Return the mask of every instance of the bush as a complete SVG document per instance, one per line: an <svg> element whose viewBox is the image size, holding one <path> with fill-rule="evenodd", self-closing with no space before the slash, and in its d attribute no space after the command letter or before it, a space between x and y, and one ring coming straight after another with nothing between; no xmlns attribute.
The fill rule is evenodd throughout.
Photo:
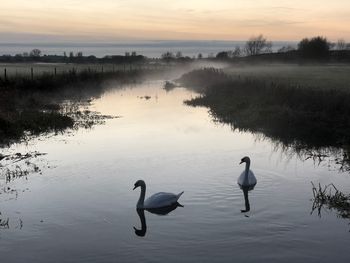
<svg viewBox="0 0 350 263"><path fill-rule="evenodd" d="M298 52L299 50L301 56L305 58L320 59L328 58L330 53L330 44L327 40L326 38L318 36L319 37L310 38L312 39L305 38L300 41L298 45Z"/></svg>

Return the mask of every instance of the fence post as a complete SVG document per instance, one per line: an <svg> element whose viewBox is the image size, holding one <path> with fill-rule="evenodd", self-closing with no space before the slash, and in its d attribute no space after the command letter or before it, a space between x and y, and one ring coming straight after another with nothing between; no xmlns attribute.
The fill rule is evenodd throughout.
<svg viewBox="0 0 350 263"><path fill-rule="evenodd" d="M104 70L103 66L102 65L101 71L103 74Z"/></svg>
<svg viewBox="0 0 350 263"><path fill-rule="evenodd" d="M31 68L31 80L33 80L33 68Z"/></svg>
<svg viewBox="0 0 350 263"><path fill-rule="evenodd" d="M56 71L56 66L54 69L54 74L56 77L57 72Z"/></svg>
<svg viewBox="0 0 350 263"><path fill-rule="evenodd" d="M7 69L5 67L4 72L4 78L6 82L7 79Z"/></svg>

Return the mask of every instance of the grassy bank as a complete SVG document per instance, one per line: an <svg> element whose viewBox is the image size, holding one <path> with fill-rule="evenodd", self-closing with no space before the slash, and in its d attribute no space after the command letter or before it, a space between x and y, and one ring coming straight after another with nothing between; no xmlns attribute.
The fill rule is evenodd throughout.
<svg viewBox="0 0 350 263"><path fill-rule="evenodd" d="M88 101L101 95L106 87L103 84L108 81L114 81L118 84L131 83L141 79L146 75L154 73L154 70L136 69L135 70L108 72L101 72L86 70L79 72L74 70L56 75L44 73L32 79L27 76L20 76L8 78L0 78L0 144L7 144L25 137L25 135L37 135L42 133L62 131L68 128L76 127L76 123L84 127L92 126L91 123L96 123L102 120L96 117L96 114L88 111L81 111L75 106L75 112L72 112L73 107L68 111L62 107L62 102L70 101L70 104L78 103L82 100Z"/></svg>
<svg viewBox="0 0 350 263"><path fill-rule="evenodd" d="M270 78L236 74L230 74L214 69L204 69L191 72L182 76L180 82L186 86L200 92L200 96L185 103L194 106L205 106L210 108L211 114L219 121L231 124L234 129L246 130L254 132L259 132L286 145L298 148L309 147L317 148L327 146L343 147L350 144L350 90L343 88L323 88L295 83L288 83Z"/></svg>

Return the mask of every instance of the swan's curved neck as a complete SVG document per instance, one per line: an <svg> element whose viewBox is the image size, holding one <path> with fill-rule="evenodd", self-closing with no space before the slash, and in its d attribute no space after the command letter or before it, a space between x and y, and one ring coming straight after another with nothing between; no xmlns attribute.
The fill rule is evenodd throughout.
<svg viewBox="0 0 350 263"><path fill-rule="evenodd" d="M145 194L146 190L146 186L144 185L142 185L141 188L140 196L138 201L137 204L137 208L143 208L144 204Z"/></svg>

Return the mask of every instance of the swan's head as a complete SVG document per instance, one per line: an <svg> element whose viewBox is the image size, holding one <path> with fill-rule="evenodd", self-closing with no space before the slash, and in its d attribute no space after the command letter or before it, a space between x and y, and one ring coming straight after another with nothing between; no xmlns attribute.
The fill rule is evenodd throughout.
<svg viewBox="0 0 350 263"><path fill-rule="evenodd" d="M138 180L134 185L133 191L134 190L138 187L140 187L145 186L145 182L142 180Z"/></svg>
<svg viewBox="0 0 350 263"><path fill-rule="evenodd" d="M247 163L250 163L250 159L247 155L245 158L244 156L241 160L240 164L245 163L243 162Z"/></svg>

